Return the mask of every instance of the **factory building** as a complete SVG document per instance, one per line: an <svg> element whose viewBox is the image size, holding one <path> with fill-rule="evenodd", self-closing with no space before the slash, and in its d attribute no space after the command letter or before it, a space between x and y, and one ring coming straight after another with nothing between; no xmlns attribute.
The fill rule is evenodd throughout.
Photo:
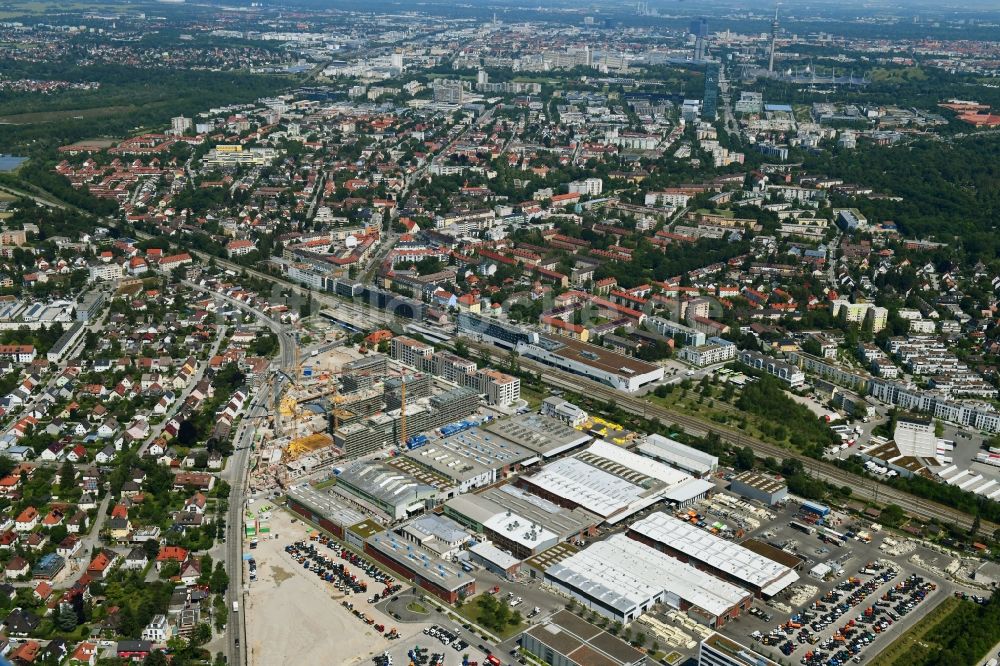
<svg viewBox="0 0 1000 666"><path fill-rule="evenodd" d="M554 338L542 336L534 343L520 342L517 347L518 353L525 357L566 372L582 376L626 392L635 392L648 384L663 379L664 371L662 366L652 364L594 345L567 337Z"/></svg>
<svg viewBox="0 0 1000 666"><path fill-rule="evenodd" d="M434 553L410 542L401 535L394 532L371 535L365 540L364 553L389 568L413 584L449 603L454 603L461 598L475 595L475 580L456 565L439 557Z"/></svg>
<svg viewBox="0 0 1000 666"><path fill-rule="evenodd" d="M752 606L753 595L747 591L668 555L651 546L621 534L614 534L604 541L600 541L548 568L545 572L546 582L565 594L576 599L586 607L614 621L631 623L658 603L687 612L689 616L712 627L722 627Z"/></svg>
<svg viewBox="0 0 1000 666"><path fill-rule="evenodd" d="M642 666L647 663L646 654L567 610L559 610L543 624L536 624L521 634L519 641L523 648L551 666Z"/></svg>
<svg viewBox="0 0 1000 666"><path fill-rule="evenodd" d="M600 517L582 508L567 509L512 485L505 485L488 489L482 493L462 495L449 499L444 505L444 514L487 538L522 559L534 556L558 542L588 539L595 535L597 526L601 521ZM533 528L541 536L529 543L522 543L513 538L506 527L514 522ZM555 542L551 543L541 534L554 534Z"/></svg>
<svg viewBox="0 0 1000 666"><path fill-rule="evenodd" d="M744 498L758 501L770 506L783 502L787 498L788 492L787 485L767 475L752 471L745 471L734 477L731 482L730 491Z"/></svg>
<svg viewBox="0 0 1000 666"><path fill-rule="evenodd" d="M627 532L630 537L671 556L679 558L713 575L752 591L755 595L767 598L774 596L798 580L798 574L790 568L691 524L658 511L632 524Z"/></svg>
<svg viewBox="0 0 1000 666"><path fill-rule="evenodd" d="M543 459L562 454L582 446L591 441L592 437L553 417L531 413L527 413L489 422L481 427L486 431L521 447L532 451L538 456Z"/></svg>
<svg viewBox="0 0 1000 666"><path fill-rule="evenodd" d="M699 646L698 666L778 666L778 664L770 659L741 644L731 640L717 633L713 634L702 640Z"/></svg>
<svg viewBox="0 0 1000 666"><path fill-rule="evenodd" d="M713 483L692 477L688 474L646 457L633 453L602 440L597 440L584 450L572 456L558 459L546 465L533 475L520 477L519 483L522 487L561 506L569 508L580 507L598 515L608 524L615 524L640 511L661 502L684 505L702 498L714 487Z"/></svg>
<svg viewBox="0 0 1000 666"><path fill-rule="evenodd" d="M718 469L718 457L709 454L666 437L656 434L649 434L637 447L639 452L699 478L703 478L710 475Z"/></svg>
<svg viewBox="0 0 1000 666"><path fill-rule="evenodd" d="M517 446L508 441L477 428L473 428L433 442L407 452L402 458L446 478L450 483L449 495L466 493L473 489L491 485L511 474L518 465L534 455L531 451Z"/></svg>
<svg viewBox="0 0 1000 666"><path fill-rule="evenodd" d="M378 461L360 461L346 468L337 478L337 483L334 489L340 496L351 499L357 506L387 518L394 522L423 511L429 501L436 497L437 489L400 470Z"/></svg>

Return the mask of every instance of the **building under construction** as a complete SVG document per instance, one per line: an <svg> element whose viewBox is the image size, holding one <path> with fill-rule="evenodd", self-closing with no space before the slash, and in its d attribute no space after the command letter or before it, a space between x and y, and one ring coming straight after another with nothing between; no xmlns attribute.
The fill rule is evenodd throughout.
<svg viewBox="0 0 1000 666"><path fill-rule="evenodd" d="M350 458L373 452L404 439L404 431L412 435L438 428L447 424L465 419L479 408L479 394L468 387L459 387L427 398L421 398L411 401L407 395L404 425L404 410L400 407L339 428L333 432L334 443Z"/></svg>

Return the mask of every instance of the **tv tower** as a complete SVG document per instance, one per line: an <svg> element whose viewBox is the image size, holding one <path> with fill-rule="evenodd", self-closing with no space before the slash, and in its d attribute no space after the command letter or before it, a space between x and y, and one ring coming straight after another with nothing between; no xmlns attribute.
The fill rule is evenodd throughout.
<svg viewBox="0 0 1000 666"><path fill-rule="evenodd" d="M774 69L774 65L776 42L779 28L778 11L780 3L776 3L775 8L775 15L772 24L770 50L768 72L773 73Z"/></svg>

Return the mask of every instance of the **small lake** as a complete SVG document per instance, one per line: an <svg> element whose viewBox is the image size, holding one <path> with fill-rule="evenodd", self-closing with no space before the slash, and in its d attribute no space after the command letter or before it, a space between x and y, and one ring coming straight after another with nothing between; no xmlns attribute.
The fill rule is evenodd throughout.
<svg viewBox="0 0 1000 666"><path fill-rule="evenodd" d="M0 154L0 172L7 172L12 171L25 162L28 158L9 155Z"/></svg>

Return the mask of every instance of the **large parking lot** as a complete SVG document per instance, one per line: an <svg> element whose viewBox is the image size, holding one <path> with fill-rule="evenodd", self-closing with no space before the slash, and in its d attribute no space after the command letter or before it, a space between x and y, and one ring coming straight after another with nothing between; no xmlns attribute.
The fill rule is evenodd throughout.
<svg viewBox="0 0 1000 666"><path fill-rule="evenodd" d="M781 659L811 666L836 666L847 663L865 663L951 593L941 589L942 581L926 571L915 569L904 556L890 557L880 548L887 537L868 522L834 514L827 518L830 527L849 537L840 545L816 532L811 534L792 527L790 522L804 518L797 504L789 501L788 507L773 509L776 518L749 535L803 558L799 583L766 602L758 601L752 611L726 627L723 632L746 644L753 642L758 650L776 660ZM831 571L822 577L815 577L808 574L818 564L829 566Z"/></svg>

